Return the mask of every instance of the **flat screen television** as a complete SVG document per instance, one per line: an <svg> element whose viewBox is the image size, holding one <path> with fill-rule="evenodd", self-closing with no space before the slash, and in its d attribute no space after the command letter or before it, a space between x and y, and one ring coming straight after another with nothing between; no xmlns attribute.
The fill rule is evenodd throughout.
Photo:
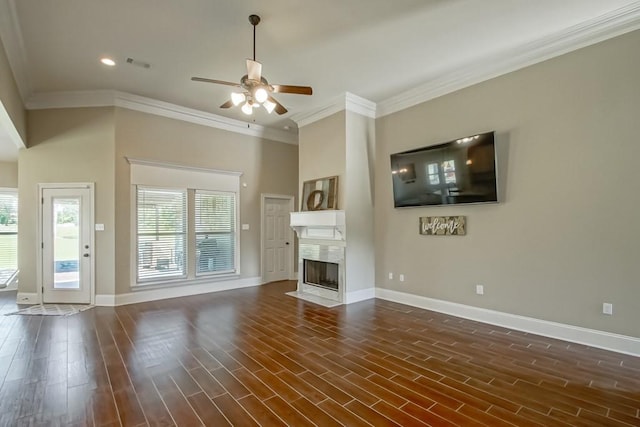
<svg viewBox="0 0 640 427"><path fill-rule="evenodd" d="M395 207L405 207L498 202L498 197L494 132L490 132L461 138L444 143L420 148L390 155L394 203Z"/></svg>

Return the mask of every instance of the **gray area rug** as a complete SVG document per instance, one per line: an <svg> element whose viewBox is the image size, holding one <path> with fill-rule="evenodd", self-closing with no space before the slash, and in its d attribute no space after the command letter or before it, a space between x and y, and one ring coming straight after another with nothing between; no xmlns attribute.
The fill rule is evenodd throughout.
<svg viewBox="0 0 640 427"><path fill-rule="evenodd" d="M4 288L11 284L16 277L18 270L12 269L0 269L0 288Z"/></svg>
<svg viewBox="0 0 640 427"><path fill-rule="evenodd" d="M41 305L35 305L13 312L4 314L7 315L29 315L52 316L68 316L76 314L94 307L93 305L63 304L45 304Z"/></svg>

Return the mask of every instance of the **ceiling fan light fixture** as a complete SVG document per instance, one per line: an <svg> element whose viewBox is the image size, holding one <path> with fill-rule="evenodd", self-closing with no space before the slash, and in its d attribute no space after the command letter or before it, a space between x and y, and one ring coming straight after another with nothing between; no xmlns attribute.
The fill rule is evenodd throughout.
<svg viewBox="0 0 640 427"><path fill-rule="evenodd" d="M100 57L100 62L105 65L112 67L116 65L116 63L112 58L108 57L102 57L101 59Z"/></svg>
<svg viewBox="0 0 640 427"><path fill-rule="evenodd" d="M269 114L271 114L274 110L276 106L277 105L273 102L267 99L262 104Z"/></svg>
<svg viewBox="0 0 640 427"><path fill-rule="evenodd" d="M251 115L253 113L253 109L252 105L248 102L246 102L241 108L242 112L247 115Z"/></svg>
<svg viewBox="0 0 640 427"><path fill-rule="evenodd" d="M255 90L254 95L254 99L259 103L263 103L267 100L269 95L267 91L264 87L260 86Z"/></svg>
<svg viewBox="0 0 640 427"><path fill-rule="evenodd" d="M287 114L288 110L275 99L271 97L271 93L283 93L305 95L312 95L312 88L307 86L283 85L271 85L262 75L262 64L256 60L256 27L260 22L260 17L257 15L249 15L249 21L253 28L253 55L252 59L246 59L247 73L241 78L239 83L200 77L191 77L191 81L203 82L235 87L241 92L232 92L229 100L220 105L220 109L227 109L233 106L240 106L242 112L247 115L251 115L253 108L258 108L263 105L269 114L274 111L279 115Z"/></svg>
<svg viewBox="0 0 640 427"><path fill-rule="evenodd" d="M246 97L244 93L232 92L231 95L231 100L234 106L237 106L246 101Z"/></svg>

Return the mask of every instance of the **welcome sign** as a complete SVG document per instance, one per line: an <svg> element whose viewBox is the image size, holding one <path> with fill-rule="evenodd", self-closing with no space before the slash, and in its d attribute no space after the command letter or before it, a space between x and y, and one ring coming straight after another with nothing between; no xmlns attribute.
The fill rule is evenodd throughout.
<svg viewBox="0 0 640 427"><path fill-rule="evenodd" d="M466 235L466 216L434 216L432 217L420 217L420 234L425 235Z"/></svg>

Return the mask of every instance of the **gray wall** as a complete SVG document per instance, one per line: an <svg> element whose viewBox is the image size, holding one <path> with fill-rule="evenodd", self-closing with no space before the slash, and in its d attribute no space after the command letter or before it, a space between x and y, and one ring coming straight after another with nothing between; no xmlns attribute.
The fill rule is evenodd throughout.
<svg viewBox="0 0 640 427"><path fill-rule="evenodd" d="M640 226L637 221L640 204L638 161L640 157L640 81L638 77L640 32L635 32L474 86L377 120L376 208L376 285L382 288L583 327L640 337ZM491 205L393 209L389 154L490 130L497 131L504 202ZM419 236L418 217L434 215L467 215L468 234L463 237ZM601 315L603 302L614 303L614 316ZM475 296L475 284L485 285L485 296ZM402 272L407 280L401 284L396 278ZM396 280L388 280L388 272L394 272Z"/></svg>
<svg viewBox="0 0 640 427"><path fill-rule="evenodd" d="M0 42L0 77L0 101L6 110L12 122L23 141L26 145L27 135L26 124L27 122L25 110L11 69L1 39Z"/></svg>
<svg viewBox="0 0 640 427"><path fill-rule="evenodd" d="M375 120L350 111L342 111L302 127L299 136L299 171L300 177L299 190L302 191L302 185L304 181L335 175L339 176L338 195L338 210L345 210L346 232L345 269L346 292L350 293L375 288L375 261L373 228L374 218L373 204L374 200L375 132Z"/></svg>
<svg viewBox="0 0 640 427"><path fill-rule="evenodd" d="M347 244L345 255L347 291L350 292L375 288L374 214L374 175L373 170L375 163L375 120L353 112L346 112L345 130L346 138L346 145L344 154L346 167L343 181Z"/></svg>
<svg viewBox="0 0 640 427"><path fill-rule="evenodd" d="M251 230L241 232L241 263L242 277L260 276L260 193L273 193L295 195L297 187L297 146L247 136L119 108L41 109L29 112L29 147L20 152L19 163L20 231L19 240L20 292L36 293L38 183L95 182L95 221L105 225L105 231L96 232L96 292L100 295L122 294L130 291L130 195L129 166L124 156L141 159L175 163L190 166L232 170L243 172L240 199L240 221L251 225Z"/></svg>
<svg viewBox="0 0 640 427"><path fill-rule="evenodd" d="M115 234L114 225L114 108L76 108L66 109L36 110L29 112L29 135L28 148L19 151L19 218L20 230L18 239L19 249L19 291L27 293L35 293L37 282L36 272L37 264L37 225L39 207L38 183L95 182L95 222L105 224L105 231L95 233L96 294L114 294L114 238Z"/></svg>
<svg viewBox="0 0 640 427"><path fill-rule="evenodd" d="M14 162L0 162L0 187L9 188L18 188L18 161Z"/></svg>
<svg viewBox="0 0 640 427"><path fill-rule="evenodd" d="M298 188L299 198L302 197L302 186L305 181L331 176L338 176L338 209L344 209L345 200L346 146L346 115L344 110L321 120L300 128L299 133L299 184Z"/></svg>
<svg viewBox="0 0 640 427"><path fill-rule="evenodd" d="M130 249L131 201L130 169L126 157L199 167L242 172L240 189L240 222L251 226L249 231L241 231L241 278L260 276L260 193L281 194L295 196L298 182L298 146L277 142L124 109L116 108L116 246L118 250L116 254L116 293L130 292L130 273L132 253Z"/></svg>

